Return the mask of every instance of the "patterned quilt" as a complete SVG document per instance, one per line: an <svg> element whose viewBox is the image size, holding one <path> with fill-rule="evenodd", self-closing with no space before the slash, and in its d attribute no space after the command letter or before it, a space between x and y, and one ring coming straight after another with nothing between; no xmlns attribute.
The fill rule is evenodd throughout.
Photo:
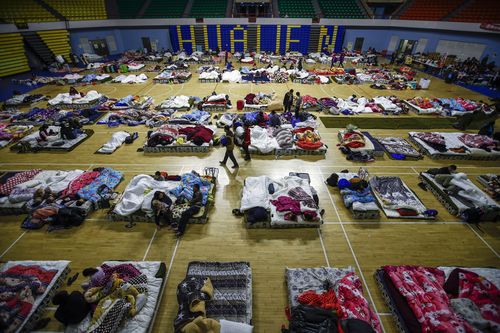
<svg viewBox="0 0 500 333"><path fill-rule="evenodd" d="M57 273L57 270L45 270L39 266L33 265L28 266L24 265L16 265L0 273L0 301L0 327L3 332L15 332L27 317L30 313L36 298L45 293L47 287Z"/></svg>
<svg viewBox="0 0 500 333"><path fill-rule="evenodd" d="M222 319L250 324L252 317L252 272L249 263L245 262L191 262L188 267L186 277L209 277L212 283L214 291L212 299L206 302L206 313L207 317L219 320Z"/></svg>

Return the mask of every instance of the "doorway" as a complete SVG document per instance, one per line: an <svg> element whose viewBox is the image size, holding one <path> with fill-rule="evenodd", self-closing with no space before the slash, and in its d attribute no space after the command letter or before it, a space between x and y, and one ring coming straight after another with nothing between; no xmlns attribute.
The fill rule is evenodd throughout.
<svg viewBox="0 0 500 333"><path fill-rule="evenodd" d="M109 55L109 50L105 39L100 39L96 40L91 40L90 43L92 46L96 54L101 56L105 56Z"/></svg>
<svg viewBox="0 0 500 333"><path fill-rule="evenodd" d="M150 38L146 37L142 37L141 39L142 39L143 48L147 50L148 53L152 51L152 48Z"/></svg>
<svg viewBox="0 0 500 333"><path fill-rule="evenodd" d="M415 40L410 40L402 39L404 40L400 40L399 45L397 51L398 54L401 55L405 56L407 55L411 55L413 52L414 47L417 45L417 41Z"/></svg>
<svg viewBox="0 0 500 333"><path fill-rule="evenodd" d="M363 37L359 37L355 39L354 47L354 51L358 51L361 52L363 47L364 39Z"/></svg>

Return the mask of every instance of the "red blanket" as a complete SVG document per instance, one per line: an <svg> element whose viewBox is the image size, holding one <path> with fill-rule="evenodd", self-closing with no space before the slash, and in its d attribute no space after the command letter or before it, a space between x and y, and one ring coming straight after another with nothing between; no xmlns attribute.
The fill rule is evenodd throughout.
<svg viewBox="0 0 500 333"><path fill-rule="evenodd" d="M35 265L30 266L18 265L10 268L0 274L0 307L2 314L0 321L0 327L6 330L4 332L15 332L30 313L36 298L44 293L46 289L56 274L58 270L47 270Z"/></svg>
<svg viewBox="0 0 500 333"><path fill-rule="evenodd" d="M481 312L482 317L490 322L491 326L495 331L500 332L500 290L492 283L483 277L473 272L462 269L457 269L455 273L458 273L459 283L458 282L459 287L458 298L467 298L473 301L477 305Z"/></svg>
<svg viewBox="0 0 500 333"><path fill-rule="evenodd" d="M212 130L203 126L199 125L198 126L181 128L178 133L182 134L187 135L187 139L194 142L195 144L200 145L205 142L205 143L209 143L212 140L213 134Z"/></svg>
<svg viewBox="0 0 500 333"><path fill-rule="evenodd" d="M376 332L381 332L381 327L377 316L370 307L369 304L363 295L363 291L362 284L358 276L354 273L350 273L343 277L338 284L337 295L339 308L338 313L340 319L358 319L369 323Z"/></svg>
<svg viewBox="0 0 500 333"><path fill-rule="evenodd" d="M421 324L423 333L437 332L463 332L474 333L473 328L451 310L448 296L443 287L445 280L445 276L444 272L436 268L430 268L414 266L384 266L383 268L391 279L394 285L405 299L407 303L412 310L418 321Z"/></svg>

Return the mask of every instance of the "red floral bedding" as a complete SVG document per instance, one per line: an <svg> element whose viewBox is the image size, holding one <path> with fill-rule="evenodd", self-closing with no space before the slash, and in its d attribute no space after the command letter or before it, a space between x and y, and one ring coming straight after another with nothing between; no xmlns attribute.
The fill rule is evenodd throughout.
<svg viewBox="0 0 500 333"><path fill-rule="evenodd" d="M389 276L395 286L404 298L421 325L423 333L438 332L452 332L473 333L474 329L465 321L452 311L449 299L443 287L445 280L445 276L444 272L436 268L432 268L413 266L384 266L383 268Z"/></svg>
<svg viewBox="0 0 500 333"><path fill-rule="evenodd" d="M460 315L453 311L452 300L467 299L472 301L478 308L483 319L487 321L492 331L500 332L500 290L490 281L474 272L459 268L452 271L447 280L443 271L437 268L433 268L414 266L383 266L384 270L413 313L421 327L421 333L436 332L473 333L478 331L471 325L478 325L474 322L468 322Z"/></svg>

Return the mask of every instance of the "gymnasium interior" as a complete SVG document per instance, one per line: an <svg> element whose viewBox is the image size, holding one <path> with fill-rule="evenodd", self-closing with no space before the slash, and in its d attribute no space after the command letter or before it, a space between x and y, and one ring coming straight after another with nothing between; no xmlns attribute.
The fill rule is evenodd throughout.
<svg viewBox="0 0 500 333"><path fill-rule="evenodd" d="M497 120L500 109L500 1L487 0L3 0L0 21L0 332L33 332L316 333L359 333L500 332L500 135Z"/></svg>

